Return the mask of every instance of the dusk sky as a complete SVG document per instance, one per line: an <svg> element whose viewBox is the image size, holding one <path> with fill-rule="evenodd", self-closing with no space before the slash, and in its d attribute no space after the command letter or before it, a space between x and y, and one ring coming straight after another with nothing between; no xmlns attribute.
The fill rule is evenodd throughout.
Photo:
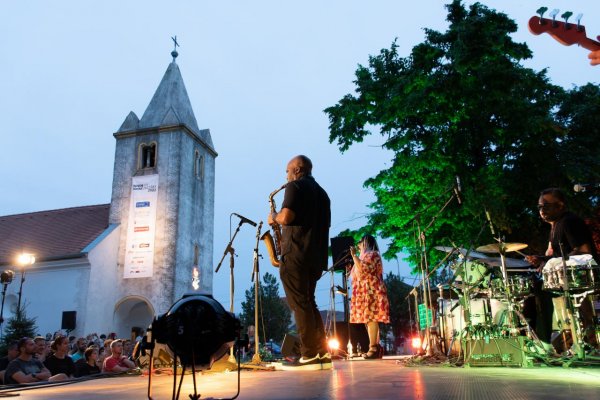
<svg viewBox="0 0 600 400"><path fill-rule="evenodd" d="M315 178L328 192L332 201L332 236L347 228L357 228L364 224L373 194L362 187L364 181L389 165L391 155L380 149L383 139L375 134L343 154L329 141L328 119L323 110L354 90L355 69L397 39L400 55L405 56L424 39L423 28L446 30L444 0L424 0L419 2L334 0L276 1L79 1L7 0L0 2L2 52L0 56L0 121L4 150L0 162L0 216L110 202L115 144L113 135L131 110L141 117L171 60L174 35L180 44L178 62L200 129L209 129L217 152L214 251L214 270L230 238L230 214L236 212L255 221L265 220L269 210L268 194L284 183L286 162L296 154L305 154L313 160ZM494 0L481 2L514 18L520 27L513 39L527 43L534 55L525 65L536 70L547 68L551 82L567 87L600 81L600 67L590 67L585 49L562 46L548 35L534 36L527 31L527 22L540 5L584 14L583 22L591 38L600 33L600 8L593 1L554 0L541 5L539 1ZM256 229L244 224L236 240L236 313L250 284ZM214 278L214 297L229 309L229 260ZM329 309L330 277L322 278L317 290L319 308ZM408 277L409 268L402 262L386 262L385 269ZM261 271L277 274L261 242ZM280 206L283 192L275 199Z"/></svg>

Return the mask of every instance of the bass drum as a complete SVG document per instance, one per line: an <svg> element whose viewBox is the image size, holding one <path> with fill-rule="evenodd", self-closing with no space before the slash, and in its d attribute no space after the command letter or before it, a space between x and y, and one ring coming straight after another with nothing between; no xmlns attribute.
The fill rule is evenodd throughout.
<svg viewBox="0 0 600 400"><path fill-rule="evenodd" d="M497 299L481 298L476 298L469 301L469 314L467 318L464 308L457 299L438 299L438 324L442 341L445 345L446 354L458 355L460 351L460 340L465 328L470 324L471 326L480 325L506 325L507 321L506 318L507 304Z"/></svg>

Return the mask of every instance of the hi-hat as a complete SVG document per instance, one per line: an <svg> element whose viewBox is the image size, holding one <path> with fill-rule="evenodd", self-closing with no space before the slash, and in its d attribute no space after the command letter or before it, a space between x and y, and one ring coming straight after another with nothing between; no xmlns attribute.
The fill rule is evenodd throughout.
<svg viewBox="0 0 600 400"><path fill-rule="evenodd" d="M528 246L527 244L519 243L494 243L478 247L476 250L485 253L502 253L518 251L527 248Z"/></svg>
<svg viewBox="0 0 600 400"><path fill-rule="evenodd" d="M483 258L487 257L486 255L473 250L469 250L462 248L457 248L450 246L435 246L434 248L438 250L446 252L446 253L450 253L454 251L460 253L461 255L470 257L475 258Z"/></svg>

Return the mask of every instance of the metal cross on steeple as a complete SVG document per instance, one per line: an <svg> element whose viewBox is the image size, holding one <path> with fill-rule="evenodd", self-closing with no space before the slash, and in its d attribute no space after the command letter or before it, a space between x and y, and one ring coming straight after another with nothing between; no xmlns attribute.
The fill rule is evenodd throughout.
<svg viewBox="0 0 600 400"><path fill-rule="evenodd" d="M171 54L173 58L173 62L175 62L175 60L177 57L178 56L177 47L181 47L180 46L177 41L177 36L175 36L171 38L173 40L174 44L174 49L171 53Z"/></svg>

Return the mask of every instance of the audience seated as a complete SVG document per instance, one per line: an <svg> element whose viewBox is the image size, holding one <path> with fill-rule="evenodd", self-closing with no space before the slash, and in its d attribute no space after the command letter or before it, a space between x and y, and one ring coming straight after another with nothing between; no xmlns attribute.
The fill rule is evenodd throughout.
<svg viewBox="0 0 600 400"><path fill-rule="evenodd" d="M8 344L7 351L7 356L0 358L0 383L4 383L4 374L9 362L16 358L19 354L18 345L18 341L14 341Z"/></svg>
<svg viewBox="0 0 600 400"><path fill-rule="evenodd" d="M62 373L71 379L74 375L75 369L74 362L68 354L69 346L69 342L65 336L59 336L54 341L51 346L53 353L45 359L44 364L53 375Z"/></svg>
<svg viewBox="0 0 600 400"><path fill-rule="evenodd" d="M101 372L101 368L97 365L98 355L98 349L95 347L88 347L84 353L84 358L79 360L75 364L76 370L75 377L79 377L97 374Z"/></svg>
<svg viewBox="0 0 600 400"><path fill-rule="evenodd" d="M124 355L123 354L123 344L121 340L117 339L112 341L110 345L112 354L104 360L103 368L103 372L125 372L135 368L135 364Z"/></svg>
<svg viewBox="0 0 600 400"><path fill-rule="evenodd" d="M52 375L50 371L41 362L33 357L36 351L36 343L30 338L23 338L18 342L19 356L13 360L9 362L4 376L5 384L19 384L45 382L55 382L67 380L69 376L62 374Z"/></svg>

